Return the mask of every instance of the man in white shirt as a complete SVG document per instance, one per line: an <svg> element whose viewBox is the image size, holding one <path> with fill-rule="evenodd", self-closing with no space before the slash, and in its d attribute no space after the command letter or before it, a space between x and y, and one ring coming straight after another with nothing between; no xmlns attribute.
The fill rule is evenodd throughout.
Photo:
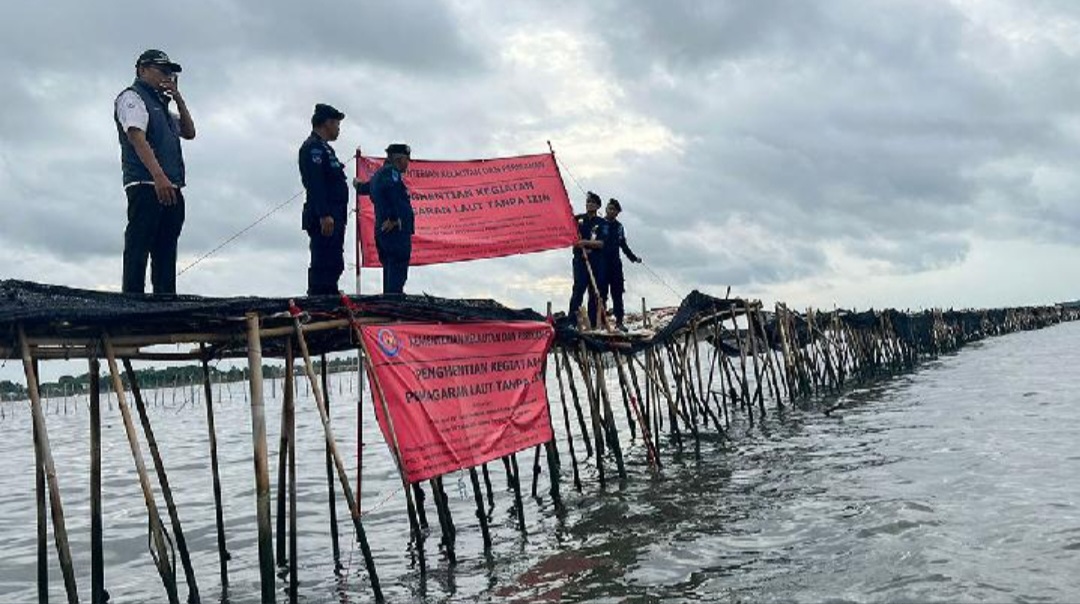
<svg viewBox="0 0 1080 604"><path fill-rule="evenodd" d="M177 85L177 75L182 69L160 50L147 50L139 56L136 65L136 80L115 99L114 116L119 138L124 187L128 200L122 290L126 293L144 293L147 260L151 260L151 278L154 294L175 294L177 244L184 220L185 211L182 190L185 184L185 170L180 139L190 140L195 137L195 125ZM176 113L169 112L169 102L176 102Z"/></svg>

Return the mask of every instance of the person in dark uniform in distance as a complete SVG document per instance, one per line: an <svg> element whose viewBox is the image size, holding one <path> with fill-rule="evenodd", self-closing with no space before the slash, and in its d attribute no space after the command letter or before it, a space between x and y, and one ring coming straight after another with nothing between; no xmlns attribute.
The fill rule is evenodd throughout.
<svg viewBox="0 0 1080 604"><path fill-rule="evenodd" d="M338 279L344 271L344 243L350 194L343 164L338 158L329 143L336 140L340 133L340 123L346 115L329 105L319 103L315 105L311 120L312 132L299 149L298 160L300 175L306 194L302 217L302 227L310 237L310 265L308 271L307 295L338 295Z"/></svg>
<svg viewBox="0 0 1080 604"><path fill-rule="evenodd" d="M412 244L411 240L414 233L414 213L404 177L409 165L411 150L407 144L394 143L386 148L386 161L366 185L375 210L375 240L378 256L383 268L383 294L403 294L408 275ZM358 187L365 186L359 182Z"/></svg>
<svg viewBox="0 0 1080 604"><path fill-rule="evenodd" d="M569 307L569 313L571 320L576 322L584 294L589 293L587 306L589 320L593 326L601 325L598 313L597 292L592 290L589 274L590 267L597 287L602 287L603 279L603 263L600 259L606 236L606 221L597 215L602 201L597 194L589 191L586 198L586 213L575 215L579 237L573 247L573 287Z"/></svg>
<svg viewBox="0 0 1080 604"><path fill-rule="evenodd" d="M625 282L621 254L625 254L632 263L641 263L641 258L634 254L627 244L624 226L616 219L622 210L621 205L617 199L611 198L606 206L605 211L606 231L601 255L603 264L604 281L601 292L601 298L606 302L610 291L612 310L616 320L616 328L622 331L626 331L624 324L624 312L623 298L625 291Z"/></svg>
<svg viewBox="0 0 1080 604"><path fill-rule="evenodd" d="M135 81L118 95L114 104L114 120L118 132L124 188L127 199L127 223L124 240L122 291L126 293L144 293L148 258L151 262L151 281L154 294L176 294L177 247L185 216L185 201L182 193L186 177L181 141L195 139L195 126L185 101L178 88L177 77L182 68L160 50L147 50L137 58ZM176 112L169 111L169 102L175 102Z"/></svg>

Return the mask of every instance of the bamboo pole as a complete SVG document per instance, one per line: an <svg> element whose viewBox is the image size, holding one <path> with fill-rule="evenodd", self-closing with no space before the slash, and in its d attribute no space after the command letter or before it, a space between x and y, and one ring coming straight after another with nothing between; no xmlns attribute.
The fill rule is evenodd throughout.
<svg viewBox="0 0 1080 604"><path fill-rule="evenodd" d="M113 348L108 335L104 334L102 339L111 377L113 388L122 417L129 444L136 468L148 513L152 544L152 552L157 569L161 577L171 604L178 604L179 600L175 576L175 569L169 558L169 549L149 478L142 455L135 427L128 404Z"/></svg>
<svg viewBox="0 0 1080 604"><path fill-rule="evenodd" d="M532 469L533 468L531 486L531 495L535 500L538 496L538 491L539 475L541 471L540 460L540 453L541 447L538 445L534 447L534 457Z"/></svg>
<svg viewBox="0 0 1080 604"><path fill-rule="evenodd" d="M604 298L600 294L600 290L589 260L589 250L583 248L582 257L590 282L590 293L596 298L596 311L598 316L595 318L596 324L591 326L597 330L602 328L610 331L611 329L607 315ZM589 317L590 325L593 321L595 317Z"/></svg>
<svg viewBox="0 0 1080 604"><path fill-rule="evenodd" d="M793 364L786 326L786 309L778 301L774 308L779 339L781 346L781 351L783 363L783 374L789 402L793 403L796 395L794 384L793 371Z"/></svg>
<svg viewBox="0 0 1080 604"><path fill-rule="evenodd" d="M591 419L593 430L595 458L599 481L602 489L605 485L605 476L603 463L604 449L602 430L600 422L600 417L598 397L595 393L591 379L590 371L586 365L587 361L587 354L583 343L579 343L579 354L577 359L586 387L586 391L589 397Z"/></svg>
<svg viewBox="0 0 1080 604"><path fill-rule="evenodd" d="M700 458L701 449L700 434L698 426L698 415L690 394L693 389L692 380L686 377L686 347L680 348L678 341L666 344L665 349L667 353L672 374L672 380L676 388L676 401L683 410L684 418L689 417L688 425L694 440L695 457Z"/></svg>
<svg viewBox="0 0 1080 604"><path fill-rule="evenodd" d="M332 552L334 563L335 573L339 573L345 567L341 564L335 490L333 478L333 462L329 444L325 444L324 448L325 452L325 469L327 482ZM327 412L329 415L331 406L331 399L328 386L328 370L326 357L324 353L321 357L321 384ZM343 488L348 488L347 482ZM357 497L357 504L359 507L359 501Z"/></svg>
<svg viewBox="0 0 1080 604"><path fill-rule="evenodd" d="M748 305L745 309L748 328L748 333L750 341L750 353L752 360L753 372L755 379L755 391L754 396L758 402L759 406L760 415L763 420L766 416L766 411L764 403L763 385L763 381L758 359L758 340L754 317L751 309Z"/></svg>
<svg viewBox="0 0 1080 604"><path fill-rule="evenodd" d="M291 354L291 341L286 342L286 368L283 389L283 404L281 410L279 438L278 464L276 498L276 539L275 560L278 567L286 567L289 563L287 548L288 530L287 532L288 511L287 507L288 501L287 493L288 485L288 456L291 445L288 424L294 393L290 391L290 387L288 374L291 366L288 362L288 358Z"/></svg>
<svg viewBox="0 0 1080 604"><path fill-rule="evenodd" d="M426 531L429 527L425 509L426 496L421 484L419 482L411 483L411 491L415 500L415 513L419 523L419 527L422 531Z"/></svg>
<svg viewBox="0 0 1080 604"><path fill-rule="evenodd" d="M516 453L513 453L508 456L503 458L504 460L509 459L509 470L508 474L512 477L512 486L515 498L515 506L520 529L523 534L527 534L526 531L523 500L521 494L519 467L517 462Z"/></svg>
<svg viewBox="0 0 1080 604"><path fill-rule="evenodd" d="M104 584L104 566L101 479L102 466L101 445L100 384L100 365L98 359L92 357L89 361L89 403L91 448L90 489L91 535L91 604L103 604L109 599Z"/></svg>
<svg viewBox="0 0 1080 604"><path fill-rule="evenodd" d="M440 525L441 539L447 558L447 562L452 566L457 564L455 548L455 543L456 531L449 510L448 501L442 487L440 478L436 477L429 480L435 507Z"/></svg>
<svg viewBox="0 0 1080 604"><path fill-rule="evenodd" d="M651 436L648 424L642 416L638 400L633 398L633 395L629 394L630 386L629 388L628 379L620 353L613 353L620 382L623 386L624 395L631 399L629 405L637 415L642 429L642 438L646 448L647 458L651 469L655 475L659 471L657 460L658 456L653 448Z"/></svg>
<svg viewBox="0 0 1080 604"><path fill-rule="evenodd" d="M419 557L422 575L426 573L426 563L423 551L423 533L421 529L419 502L414 503L414 492L406 477L404 463L392 416L390 412L385 394L374 370L371 358L358 325L354 322L352 326L361 348L360 359L367 364L367 372L370 376L373 389L372 395L374 400L380 405L391 436L390 443L392 456L397 467L399 476L405 493L412 540L415 544ZM350 317L354 316L349 308Z"/></svg>
<svg viewBox="0 0 1080 604"><path fill-rule="evenodd" d="M701 381L700 368L700 357L695 353L694 367L686 367L685 374L689 376L694 373L694 368L698 368L697 374L699 390L695 390L692 380L688 379L686 385L692 404L699 408L702 416L702 426L708 428L708 420L712 419L713 423L716 428L717 432L723 434L724 430L719 419L708 405L708 394ZM684 364L690 364L689 354L683 355ZM695 333L694 338L694 346L695 350L700 346Z"/></svg>
<svg viewBox="0 0 1080 604"><path fill-rule="evenodd" d="M299 565L298 558L297 501L296 448L297 450L295 411L295 383L293 371L293 351L291 338L286 344L285 356L288 370L285 377L285 382L283 386L286 390L287 423L286 427L288 434L288 476L289 520L288 524L289 538L288 542L289 602L295 604L298 600L299 583L298 572ZM334 523L335 567L336 572L338 565L336 546L336 523Z"/></svg>
<svg viewBox="0 0 1080 604"><path fill-rule="evenodd" d="M620 440L604 375L602 359L600 354L595 354L596 381L603 408L603 418L610 447L615 457L617 471L621 480L626 480L626 473Z"/></svg>
<svg viewBox="0 0 1080 604"><path fill-rule="evenodd" d="M365 445L363 431L364 422L363 403L364 381L365 377L364 372L364 366L362 358L364 354L362 348L357 347L357 394L356 402L357 424L356 432L357 450L357 457L358 461L356 483L356 494L357 506L362 510L363 501L362 498L362 477L363 471L364 449ZM350 386L350 394L352 390Z"/></svg>
<svg viewBox="0 0 1080 604"><path fill-rule="evenodd" d="M566 398L561 367L559 360L558 350L552 352L555 357L556 379L558 383L561 405L566 433L567 441L572 463L573 479L575 487L580 493L582 489L574 443L574 441Z"/></svg>
<svg viewBox="0 0 1080 604"><path fill-rule="evenodd" d="M251 417L252 422L253 453L255 469L256 497L261 598L264 603L276 601L274 558L271 527L269 473L267 455L267 444L265 410L263 395L262 353L261 334L259 328L260 316L253 312L246 315Z"/></svg>
<svg viewBox="0 0 1080 604"><path fill-rule="evenodd" d="M483 478L487 496L488 510L489 516L494 510L495 505L493 497L493 490L487 464L485 463L481 465Z"/></svg>
<svg viewBox="0 0 1080 604"><path fill-rule="evenodd" d="M567 379L567 383L575 409L578 423L581 431L583 441L587 452L586 458L593 456L593 450L591 438L587 428L574 379L571 365L569 355L566 348L560 349Z"/></svg>
<svg viewBox="0 0 1080 604"><path fill-rule="evenodd" d="M198 587L183 531L181 522L155 435L150 422L135 373L129 359L122 359L143 431L170 519L175 543L179 552L188 590L188 604L198 604L200 600Z"/></svg>
<svg viewBox="0 0 1080 604"><path fill-rule="evenodd" d="M739 352L740 365L742 377L740 381L742 398L745 404L750 404L751 400L747 375L746 354L737 320L733 309L731 320L732 318L733 331ZM743 309L745 315L745 303Z"/></svg>
<svg viewBox="0 0 1080 604"><path fill-rule="evenodd" d="M490 555L491 549L491 539L489 530L487 514L484 509L484 503L479 480L475 467L471 467L469 470L473 491L476 508L476 516L480 526L485 555Z"/></svg>
<svg viewBox="0 0 1080 604"><path fill-rule="evenodd" d="M623 403L625 415L631 434L631 443L635 442L637 435L636 418L630 407L630 401L629 386L626 381L624 376L620 374L619 382L621 399ZM619 353L612 351L613 360L617 363L619 362L616 356ZM646 429L643 426L643 433Z"/></svg>
<svg viewBox="0 0 1080 604"><path fill-rule="evenodd" d="M551 432L551 438L544 445L549 471L549 493L556 508L557 514L562 508L562 503L560 491L561 464L554 427L554 421L551 416L551 402L547 387L549 354L545 352L542 361L542 369L540 374L541 384L544 385L545 401L548 411L548 421ZM547 318L552 318L552 306L550 300L547 304ZM565 414L565 398L564 401L563 399Z"/></svg>
<svg viewBox="0 0 1080 604"><path fill-rule="evenodd" d="M426 562L423 547L424 536L419 521L419 513L418 506L414 501L414 493L406 477L402 455L394 426L393 419L390 413L384 391L371 364L371 356L367 352L362 336L357 328L357 338L364 350L363 361L368 364L367 371L373 384L373 396L380 405L391 436L390 443L392 456L396 464L405 495L411 532L411 539L415 546L418 556L422 576L426 574ZM487 477L485 466L485 478Z"/></svg>
<svg viewBox="0 0 1080 604"><path fill-rule="evenodd" d="M295 334L304 362L304 369L320 415L326 442L330 448L342 490L349 508L357 538L360 544L369 578L376 601L382 603L384 599L371 552L357 504L349 485L349 480L342 459L338 452L323 394L316 380L311 359L303 329L298 316L294 315L293 319Z"/></svg>
<svg viewBox="0 0 1080 604"><path fill-rule="evenodd" d="M38 413L33 413L33 402L32 407L32 434L35 457L35 476L37 547L36 554L37 570L36 574L38 599L39 603L47 603L49 599L49 585L48 528L47 503L48 493L46 489L46 473L43 458L43 447L40 440L41 428L39 421ZM38 374L36 359L31 366L35 379ZM30 377L27 377L28 390Z"/></svg>
<svg viewBox="0 0 1080 604"><path fill-rule="evenodd" d="M201 344L200 349L202 356L201 363L203 372L211 466L212 484L215 506L215 521L218 551L220 580L222 587L222 600L227 599L229 582L227 567L229 556L226 543L223 514L215 422L213 407L212 385L205 344Z"/></svg>

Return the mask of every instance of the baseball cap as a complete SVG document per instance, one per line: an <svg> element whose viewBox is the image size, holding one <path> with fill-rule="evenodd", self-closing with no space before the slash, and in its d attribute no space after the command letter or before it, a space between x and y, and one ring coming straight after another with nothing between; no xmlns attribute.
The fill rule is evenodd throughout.
<svg viewBox="0 0 1080 604"><path fill-rule="evenodd" d="M165 68L173 72L181 72L182 68L179 64L172 62L166 53L160 50L150 49L143 52L137 59L136 66L153 66Z"/></svg>

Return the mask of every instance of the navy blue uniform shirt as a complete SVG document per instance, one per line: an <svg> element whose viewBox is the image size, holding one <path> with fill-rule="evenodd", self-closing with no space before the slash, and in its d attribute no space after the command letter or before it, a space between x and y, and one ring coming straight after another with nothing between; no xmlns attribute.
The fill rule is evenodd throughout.
<svg viewBox="0 0 1080 604"><path fill-rule="evenodd" d="M603 218L599 216L589 217L588 214L580 214L575 216L578 228L578 233L579 239L588 240L597 240L604 241L607 237L607 221ZM583 257L582 249L575 247L573 250L574 257L579 258ZM590 258L597 257L599 250L591 250Z"/></svg>
<svg viewBox="0 0 1080 604"><path fill-rule="evenodd" d="M617 219L613 220L604 219L606 226L606 230L604 234L604 245L602 252L606 262L610 266L621 265L620 249L633 263L638 260L637 256L632 252L627 243L623 226Z"/></svg>
<svg viewBox="0 0 1080 604"><path fill-rule="evenodd" d="M381 226L385 220L395 221L400 219L400 232L396 229L387 234L405 233L410 235L414 233L414 213L408 191L402 174L387 161L374 175L370 182L370 197L375 209L375 229L376 237L382 236Z"/></svg>
<svg viewBox="0 0 1080 604"><path fill-rule="evenodd" d="M302 228L307 229L317 228L320 218L328 216L333 217L335 221L343 224L346 220L350 195L344 166L328 143L313 132L299 148L298 159L301 180L306 192Z"/></svg>

